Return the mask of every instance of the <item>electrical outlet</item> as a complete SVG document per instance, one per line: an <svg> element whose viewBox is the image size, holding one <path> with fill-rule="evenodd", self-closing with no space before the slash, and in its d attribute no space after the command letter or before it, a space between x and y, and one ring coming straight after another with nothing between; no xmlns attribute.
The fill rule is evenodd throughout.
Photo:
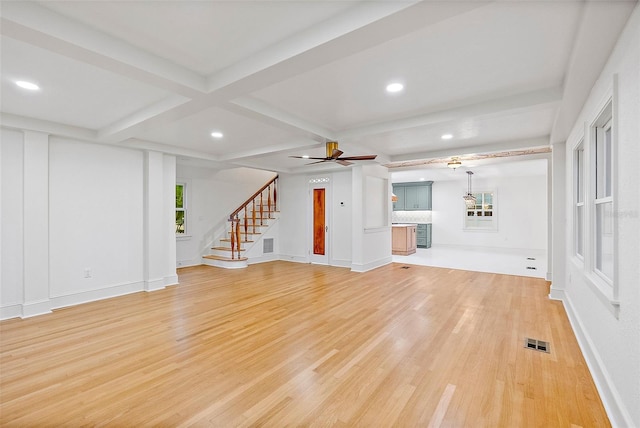
<svg viewBox="0 0 640 428"><path fill-rule="evenodd" d="M92 272L91 268L85 268L84 271L84 278L91 278L92 276Z"/></svg>

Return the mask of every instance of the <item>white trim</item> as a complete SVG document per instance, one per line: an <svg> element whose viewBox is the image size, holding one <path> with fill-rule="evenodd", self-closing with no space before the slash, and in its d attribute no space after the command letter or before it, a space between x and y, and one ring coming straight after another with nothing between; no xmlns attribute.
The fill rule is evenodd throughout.
<svg viewBox="0 0 640 428"><path fill-rule="evenodd" d="M42 315L50 313L54 307L50 299L24 303L22 305L22 318L27 318L35 316Z"/></svg>
<svg viewBox="0 0 640 428"><path fill-rule="evenodd" d="M303 263L308 264L309 262L308 258L304 256L300 256L283 254L279 254L277 260L290 262Z"/></svg>
<svg viewBox="0 0 640 428"><path fill-rule="evenodd" d="M22 317L22 304L14 304L12 305L8 305L0 308L0 320L3 320L13 318L18 318Z"/></svg>
<svg viewBox="0 0 640 428"><path fill-rule="evenodd" d="M179 279L177 274L173 274L175 275L172 275L164 277L164 284L166 288L166 286L179 285Z"/></svg>
<svg viewBox="0 0 640 428"><path fill-rule="evenodd" d="M597 389L604 406L606 412L613 427L633 427L634 424L630 414L625 407L612 379L607 370L596 348L577 314L574 309L568 294L562 293L561 298L570 323Z"/></svg>
<svg viewBox="0 0 640 428"><path fill-rule="evenodd" d="M330 261L330 265L336 267L341 267L350 268L352 264L351 260L349 259L334 259Z"/></svg>
<svg viewBox="0 0 640 428"><path fill-rule="evenodd" d="M110 298L133 293L143 291L143 281L136 281L88 291L55 297L51 299L52 304L52 308L61 308Z"/></svg>
<svg viewBox="0 0 640 428"><path fill-rule="evenodd" d="M381 259L364 264L357 264L351 263L351 271L363 273L376 268L389 264L393 261L391 256L385 257Z"/></svg>
<svg viewBox="0 0 640 428"><path fill-rule="evenodd" d="M279 256L277 254L273 253L265 254L263 252L263 255L254 257L250 257L247 261L249 265L268 262L279 260Z"/></svg>
<svg viewBox="0 0 640 428"><path fill-rule="evenodd" d="M146 280L144 282L144 291L149 292L159 290L164 288L165 286L164 282L164 278L154 278L156 279L152 279Z"/></svg>

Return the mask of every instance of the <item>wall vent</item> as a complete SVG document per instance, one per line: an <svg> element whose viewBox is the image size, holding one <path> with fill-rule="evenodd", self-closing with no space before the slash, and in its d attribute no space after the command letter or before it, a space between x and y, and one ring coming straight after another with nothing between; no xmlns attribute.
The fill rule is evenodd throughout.
<svg viewBox="0 0 640 428"><path fill-rule="evenodd" d="M537 270L537 268L533 266L527 266L526 269L531 270Z"/></svg>
<svg viewBox="0 0 640 428"><path fill-rule="evenodd" d="M528 257L525 259L530 260L537 260L533 257Z"/></svg>
<svg viewBox="0 0 640 428"><path fill-rule="evenodd" d="M529 349L536 350L541 352L550 353L550 346L549 342L530 338L525 338L524 347Z"/></svg>
<svg viewBox="0 0 640 428"><path fill-rule="evenodd" d="M273 253L274 249L274 238L267 238L263 239L263 253Z"/></svg>

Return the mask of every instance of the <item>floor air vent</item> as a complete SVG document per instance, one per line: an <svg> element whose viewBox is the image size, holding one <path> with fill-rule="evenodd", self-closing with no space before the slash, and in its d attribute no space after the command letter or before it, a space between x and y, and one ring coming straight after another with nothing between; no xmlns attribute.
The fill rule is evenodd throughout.
<svg viewBox="0 0 640 428"><path fill-rule="evenodd" d="M273 253L274 249L274 238L265 238L263 241L263 253Z"/></svg>
<svg viewBox="0 0 640 428"><path fill-rule="evenodd" d="M408 269L411 267L407 266L402 266L401 269Z"/></svg>
<svg viewBox="0 0 640 428"><path fill-rule="evenodd" d="M544 341L530 338L525 338L525 342L524 347L530 349L536 350L541 352L550 353L550 347L549 342Z"/></svg>

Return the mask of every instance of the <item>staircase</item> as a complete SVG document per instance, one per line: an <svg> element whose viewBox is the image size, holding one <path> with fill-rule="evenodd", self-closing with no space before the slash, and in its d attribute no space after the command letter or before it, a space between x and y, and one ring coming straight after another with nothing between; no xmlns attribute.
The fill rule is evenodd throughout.
<svg viewBox="0 0 640 428"><path fill-rule="evenodd" d="M242 204L233 212L229 216L224 233L215 240L209 254L203 255L202 260L204 264L212 266L230 269L247 267L251 258L246 254L262 254L259 245L263 245L263 238L267 231L273 227L278 220L277 197L277 182L278 176L276 176Z"/></svg>

